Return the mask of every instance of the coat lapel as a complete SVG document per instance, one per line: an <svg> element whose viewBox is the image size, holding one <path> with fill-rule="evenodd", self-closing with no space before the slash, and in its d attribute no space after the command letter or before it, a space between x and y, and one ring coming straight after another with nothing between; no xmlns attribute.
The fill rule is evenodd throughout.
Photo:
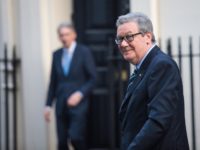
<svg viewBox="0 0 200 150"><path fill-rule="evenodd" d="M138 71L137 75L133 82L134 85L132 86L131 90L127 91L127 92L124 99L122 103L119 111L119 116L121 122L123 120L126 113L128 109L128 106L130 102L131 97L134 92L135 89L138 85L142 79L151 61L156 54L158 52L159 48L158 46L155 46L152 50L147 56L141 66L139 70Z"/></svg>
<svg viewBox="0 0 200 150"><path fill-rule="evenodd" d="M75 65L77 58L78 53L77 55L78 51L78 47L77 49L78 45L76 45L73 55L71 61L69 68L69 72L67 76L69 76L71 74L72 70Z"/></svg>
<svg viewBox="0 0 200 150"><path fill-rule="evenodd" d="M78 51L77 48L78 50L77 46L78 48L78 44L75 48L72 58L70 63L69 70L68 74L66 75L65 75L62 65L62 59L63 53L63 49L61 49L61 53L60 51L58 58L59 56L58 61L59 59L59 69L64 77L68 77L70 74L72 70L77 58L76 59Z"/></svg>
<svg viewBox="0 0 200 150"><path fill-rule="evenodd" d="M133 92L142 79L142 75L143 76L140 71L139 71L136 76L136 77L133 82L132 84L133 84L131 88L131 89L126 92L125 97L121 105L119 113L120 115L120 119L121 121L123 117L126 112L127 109L126 109L129 103L130 99L131 95L132 97Z"/></svg>
<svg viewBox="0 0 200 150"><path fill-rule="evenodd" d="M56 66L58 67L58 71L63 75L64 75L64 72L62 66L62 58L63 52L63 48L61 48L57 56L57 64L56 62L57 65Z"/></svg>

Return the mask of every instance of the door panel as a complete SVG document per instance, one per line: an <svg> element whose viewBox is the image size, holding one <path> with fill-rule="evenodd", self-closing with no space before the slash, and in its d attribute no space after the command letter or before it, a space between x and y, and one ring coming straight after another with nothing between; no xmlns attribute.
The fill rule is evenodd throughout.
<svg viewBox="0 0 200 150"><path fill-rule="evenodd" d="M99 148L114 149L118 149L120 145L119 142L120 138L120 134L118 118L118 110L125 91L128 77L129 73L129 64L123 60L114 42L114 40L116 33L115 21L119 15L129 12L129 0L123 0L123 4L121 0L74 0L74 8L73 19L78 35L78 41L83 43L90 47L94 57L97 68L98 76L98 81L96 87L93 91L90 101L89 117L88 130L88 144L90 149Z"/></svg>

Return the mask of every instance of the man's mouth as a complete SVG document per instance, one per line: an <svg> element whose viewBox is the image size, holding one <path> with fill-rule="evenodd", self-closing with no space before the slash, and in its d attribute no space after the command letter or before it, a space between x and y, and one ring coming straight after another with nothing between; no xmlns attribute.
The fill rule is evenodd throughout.
<svg viewBox="0 0 200 150"><path fill-rule="evenodd" d="M130 50L122 50L122 54L123 52L125 54L130 52L132 50L128 49Z"/></svg>

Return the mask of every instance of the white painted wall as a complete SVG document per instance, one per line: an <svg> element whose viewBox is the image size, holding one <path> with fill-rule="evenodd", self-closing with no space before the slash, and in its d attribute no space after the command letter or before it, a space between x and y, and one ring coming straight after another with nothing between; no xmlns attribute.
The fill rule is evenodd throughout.
<svg viewBox="0 0 200 150"><path fill-rule="evenodd" d="M17 44L18 55L21 59L20 74L20 89L21 93L18 105L19 110L18 114L19 122L19 132L18 144L20 150L46 150L44 149L52 150L56 149L56 138L55 129L54 114L52 114L53 121L47 125L44 120L43 115L43 110L46 98L46 94L48 85L52 51L59 47L60 43L57 39L57 34L56 30L59 23L65 21L70 21L72 12L72 0L23 0L0 0L0 54L2 54L3 43L7 42L10 50L13 44Z"/></svg>
<svg viewBox="0 0 200 150"><path fill-rule="evenodd" d="M198 0L157 0L130 0L131 4L131 11L139 11L144 13L148 15L152 20L156 34L156 37L162 39L162 49L166 52L166 42L167 38L171 37L173 45L173 54L177 54L177 38L178 36L182 37L183 49L183 54L188 54L189 51L188 46L188 37L192 35L194 42L193 40L194 53L199 53L200 21L200 9L199 11L200 1ZM184 86L185 106L186 122L189 141L191 147L192 147L191 134L191 117L190 86L189 73L190 75L189 66L189 61L186 57L183 61L183 82ZM196 137L197 149L200 149L200 103L199 99L200 95L199 88L200 90L200 75L199 58L195 58L193 64L194 62L194 75L195 97L196 133Z"/></svg>
<svg viewBox="0 0 200 150"><path fill-rule="evenodd" d="M200 2L199 0L170 0L166 1L164 0L160 0L160 24L162 33L162 36L175 36L173 35L180 36L178 35L184 36L188 36L190 35L195 36L199 36L200 30L200 22L199 15L200 17L200 12L199 8Z"/></svg>
<svg viewBox="0 0 200 150"><path fill-rule="evenodd" d="M49 73L51 61L51 55L52 51L59 46L56 30L58 24L63 21L70 20L71 12L71 1L67 0L62 0L58 1L54 0L32 1L21 0L21 8L27 7L24 9L18 9L21 10L21 23L20 27L21 41L21 52L22 64L23 88L23 92L24 106L25 112L29 112L25 116L25 123L27 127L25 136L26 136L27 149L55 149L56 141L55 128L54 121L49 125L45 124L43 117L43 110L46 97L46 94L49 77ZM45 141L48 141L48 147L44 145ZM48 131L48 138L45 134L45 131ZM32 135L31 137L27 139L28 135ZM30 118L36 118L31 121ZM28 37L27 38L27 33L30 33ZM36 125L35 122L39 122ZM30 126L32 128L30 131ZM31 124L35 124L34 126Z"/></svg>

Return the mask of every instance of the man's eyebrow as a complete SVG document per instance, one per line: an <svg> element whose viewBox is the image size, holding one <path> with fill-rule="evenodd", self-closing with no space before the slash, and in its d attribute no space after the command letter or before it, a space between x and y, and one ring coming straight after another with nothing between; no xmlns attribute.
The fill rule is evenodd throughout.
<svg viewBox="0 0 200 150"><path fill-rule="evenodd" d="M129 31L125 34L129 34L133 32L132 31Z"/></svg>
<svg viewBox="0 0 200 150"><path fill-rule="evenodd" d="M127 32L123 35L117 35L117 37L121 37L125 36L129 34L132 34L132 31L129 31Z"/></svg>

